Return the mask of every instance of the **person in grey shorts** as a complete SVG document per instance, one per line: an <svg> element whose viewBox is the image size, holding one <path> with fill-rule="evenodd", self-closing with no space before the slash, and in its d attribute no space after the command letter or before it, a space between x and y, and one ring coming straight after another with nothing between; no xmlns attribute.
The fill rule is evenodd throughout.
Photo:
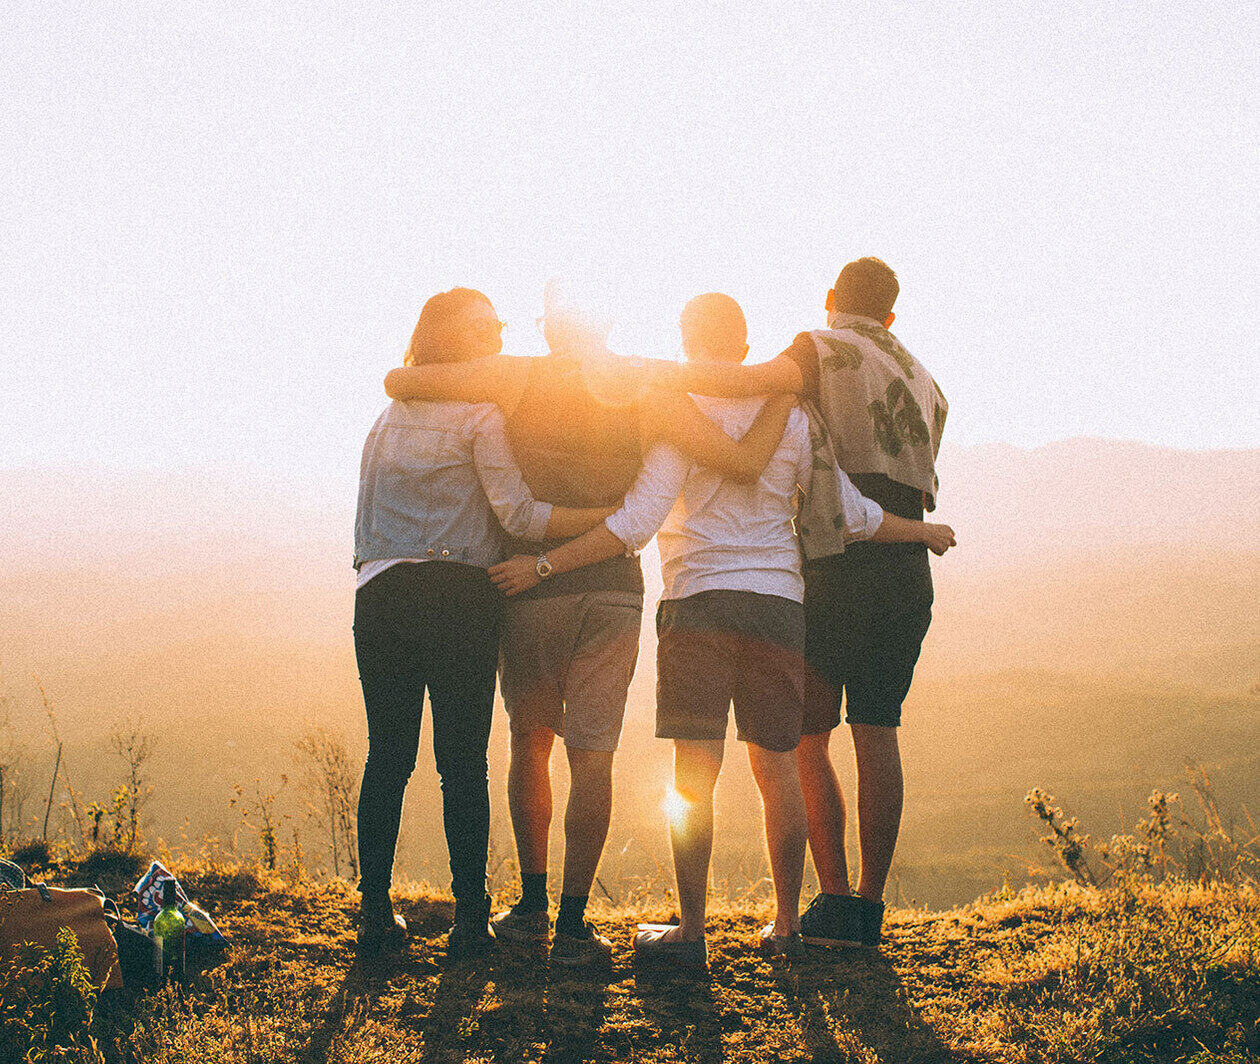
<svg viewBox="0 0 1260 1064"><path fill-rule="evenodd" d="M506 605L512 617L501 638L500 681L505 705L509 707L511 732L526 735L543 729L565 737L566 744L585 751L614 752L618 746L629 686L636 665L642 613L642 593L612 590L511 601Z"/></svg>
<svg viewBox="0 0 1260 1064"><path fill-rule="evenodd" d="M691 463L670 446L654 446L621 509L590 532L548 554L550 573L562 575L599 559L641 549L658 529L664 593L659 609L657 736L675 741L675 776L671 823L681 920L677 926L643 927L635 940L636 956L702 967L707 959L704 937L707 880L712 841L712 797L722 759L730 705L734 703L738 738L743 739L762 798L777 907L775 921L761 930L761 948L774 953L800 952L799 907L807 828L795 751L800 740L804 708L804 587L793 525L798 488L810 485L814 461L805 414L793 409L778 447L756 484L738 484ZM689 358L742 361L748 351L743 313L731 298L713 292L690 302L682 315L683 344ZM881 508L861 497L847 480L846 537L920 537L929 531L923 523L884 522ZM747 430L768 400L700 400L701 409L734 438ZM510 596L536 586L535 558L520 555L491 569L491 579Z"/></svg>

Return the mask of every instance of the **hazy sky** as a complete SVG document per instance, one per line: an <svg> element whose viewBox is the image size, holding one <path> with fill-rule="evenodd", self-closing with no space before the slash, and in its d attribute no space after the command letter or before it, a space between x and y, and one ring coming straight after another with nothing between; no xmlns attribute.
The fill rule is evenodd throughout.
<svg viewBox="0 0 1260 1064"><path fill-rule="evenodd" d="M620 309L613 346L628 353L675 354L678 309L694 293L721 288L745 305L755 357L767 357L822 320L822 296L847 258L877 253L902 277L896 332L935 373L952 404L947 439L1032 444L1087 433L1190 447L1257 446L1257 90L1254 5L1169 3L624 4L270 4L114 4L9 2L0 80L0 326L0 467L85 461L120 468L216 463L346 473L381 402L380 376L399 359L424 298L456 283L485 289L509 324L508 350L541 351L533 323L547 276L590 277L611 289Z"/></svg>

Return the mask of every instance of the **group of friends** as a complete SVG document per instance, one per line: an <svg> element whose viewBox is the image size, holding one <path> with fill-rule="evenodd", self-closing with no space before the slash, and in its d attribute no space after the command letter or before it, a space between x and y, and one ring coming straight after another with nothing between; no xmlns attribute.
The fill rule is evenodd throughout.
<svg viewBox="0 0 1260 1064"><path fill-rule="evenodd" d="M846 265L826 297L826 327L803 332L775 359L749 366L745 315L730 296L710 292L688 301L679 318L685 362L623 357L607 350L607 329L549 284L540 325L550 352L537 358L502 355L502 324L486 295L461 287L434 296L425 303L403 362L385 378L390 403L370 432L363 453L355 535L354 641L367 714L369 747L359 798L360 951L400 949L407 930L389 895L405 787L415 764L427 689L455 902L448 952L474 955L510 942L549 949L551 964L609 968L614 947L587 919L587 903L610 826L614 761L638 650L645 590L638 553L656 535L664 590L657 608L657 736L675 744L671 830L679 923L639 927L634 960L702 969L715 788L731 709L761 795L776 911L756 945L769 954L794 957L812 945L877 948L904 798L897 729L934 602L928 552L942 554L956 542L950 527L922 520L937 498L936 458L948 405L931 375L890 332L899 282L885 262L867 257ZM521 879L519 901L495 915L485 886L490 816L487 753L497 680L511 726L507 792ZM550 762L556 737L563 741L570 773L561 890L553 925L547 887L552 801ZM857 763L858 876L851 882L845 848L846 806L829 751L843 709ZM821 889L802 914L800 903L808 847Z"/></svg>

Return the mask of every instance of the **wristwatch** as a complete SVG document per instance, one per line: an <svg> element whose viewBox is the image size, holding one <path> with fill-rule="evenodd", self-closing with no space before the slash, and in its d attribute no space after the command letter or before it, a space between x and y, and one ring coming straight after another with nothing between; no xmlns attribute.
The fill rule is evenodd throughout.
<svg viewBox="0 0 1260 1064"><path fill-rule="evenodd" d="M536 573L540 579L544 579L552 573L553 567L545 554L540 554L536 561Z"/></svg>

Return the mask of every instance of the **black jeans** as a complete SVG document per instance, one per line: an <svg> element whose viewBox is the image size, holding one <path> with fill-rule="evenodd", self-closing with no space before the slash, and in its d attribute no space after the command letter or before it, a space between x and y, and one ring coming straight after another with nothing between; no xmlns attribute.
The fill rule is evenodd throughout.
<svg viewBox="0 0 1260 1064"><path fill-rule="evenodd" d="M436 766L441 778L444 825L456 899L484 898L489 826L487 751L494 701L502 596L491 584L485 570L452 562L399 563L370 580L356 594L354 624L355 647L368 721L369 749L359 797L357 826L362 892L385 893L390 885L405 787L416 762L425 689L430 693Z"/></svg>

